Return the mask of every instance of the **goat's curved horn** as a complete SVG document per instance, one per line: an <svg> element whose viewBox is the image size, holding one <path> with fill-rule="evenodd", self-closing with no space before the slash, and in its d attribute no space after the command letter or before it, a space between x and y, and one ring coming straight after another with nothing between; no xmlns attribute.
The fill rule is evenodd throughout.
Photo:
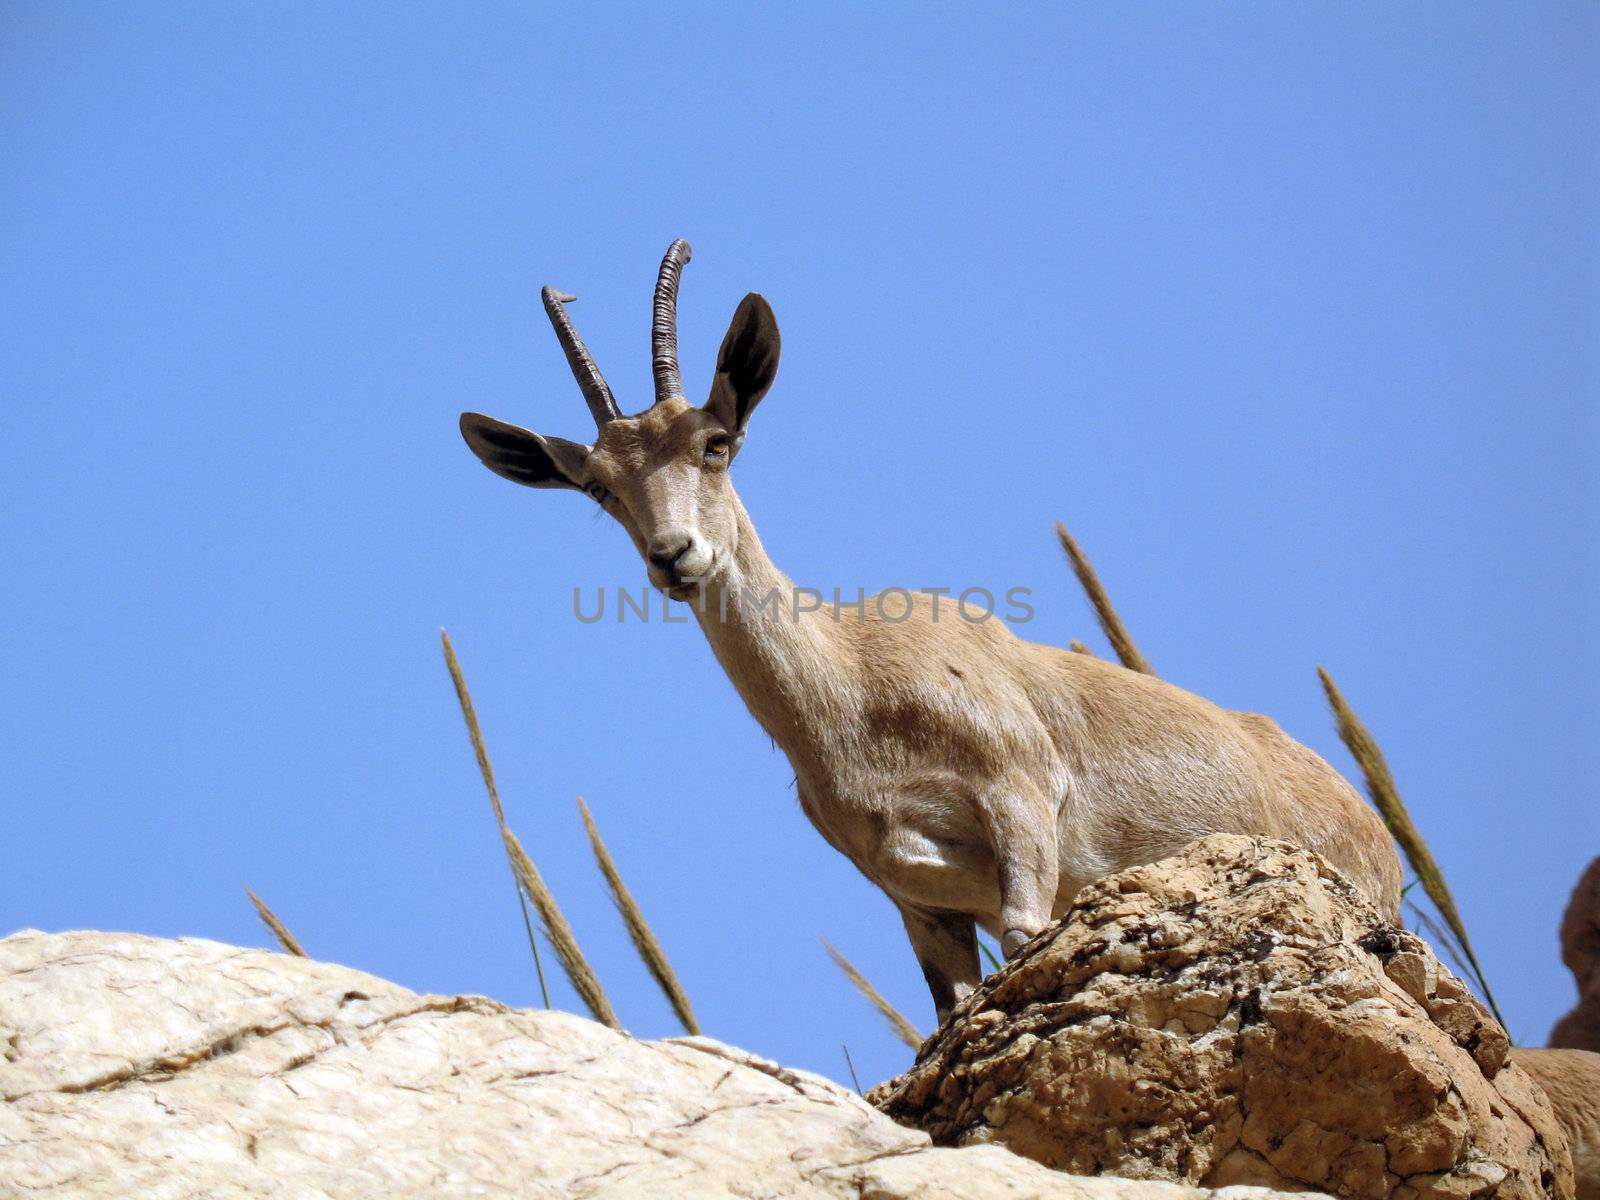
<svg viewBox="0 0 1600 1200"><path fill-rule="evenodd" d="M692 258L692 250L687 240L677 239L669 247L661 263L654 295L652 323L652 363L655 385L655 403L684 394L678 365L676 323L676 305L679 280L682 269Z"/></svg>
<svg viewBox="0 0 1600 1200"><path fill-rule="evenodd" d="M577 298L547 286L541 292L543 303L571 369L598 428L622 415L604 378L575 329L563 305Z"/></svg>

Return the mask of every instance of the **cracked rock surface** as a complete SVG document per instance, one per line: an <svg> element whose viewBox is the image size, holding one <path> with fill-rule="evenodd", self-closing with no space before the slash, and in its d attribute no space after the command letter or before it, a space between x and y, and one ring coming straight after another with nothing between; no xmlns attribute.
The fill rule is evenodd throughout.
<svg viewBox="0 0 1600 1200"><path fill-rule="evenodd" d="M1199 1200L1201 1192L1177 1185L1062 1176L996 1147L936 1150L922 1133L896 1126L848 1090L705 1038L642 1042L566 1013L517 1011L479 997L425 997L346 967L210 942L99 933L45 934L28 930L0 941L0 1194L6 1197L319 1198L814 1197L1049 1200ZM1274 1198L1242 1187L1233 1200Z"/></svg>
<svg viewBox="0 0 1600 1200"><path fill-rule="evenodd" d="M1600 858L1596 858L1581 876L1570 899L1561 927L1562 959L1574 975L1579 995L1578 1004L1554 1027L1550 1043L1552 1047L1600 1052Z"/></svg>
<svg viewBox="0 0 1600 1200"><path fill-rule="evenodd" d="M1251 1183L1291 1190L1313 1187L1360 1200L1568 1199L1574 1194L1570 1150L1543 1091L1509 1057L1505 1033L1418 937L1385 924L1371 904L1318 856L1275 841L1217 834L1162 862L1126 870L1085 888L1070 911L963 1002L921 1052L911 1071L868 1095L886 1112L948 1146L1000 1145L1058 1170L1217 1185Z"/></svg>

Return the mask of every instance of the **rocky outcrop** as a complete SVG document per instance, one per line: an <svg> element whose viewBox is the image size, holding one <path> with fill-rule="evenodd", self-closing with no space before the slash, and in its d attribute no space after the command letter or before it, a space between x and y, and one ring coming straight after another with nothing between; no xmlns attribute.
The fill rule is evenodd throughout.
<svg viewBox="0 0 1600 1200"><path fill-rule="evenodd" d="M1551 1046L1600 1052L1600 857L1592 862L1578 881L1568 905L1561 927L1561 944L1563 961L1573 973L1579 993L1578 1005L1557 1023L1551 1035Z"/></svg>
<svg viewBox="0 0 1600 1200"><path fill-rule="evenodd" d="M642 1042L565 1013L515 1011L483 998L423 996L347 968L199 940L169 941L130 935L22 933L0 942L0 1195L33 1197L384 1198L807 1197L1051 1200L1200 1200L1190 1187L1062 1176L998 1148L933 1149L926 1135L895 1125L847 1090L705 1038Z"/></svg>
<svg viewBox="0 0 1600 1200"><path fill-rule="evenodd" d="M1509 1057L1505 1033L1419 938L1384 923L1369 902L1317 856L1278 842L1222 834L1196 843L1181 855L1111 876L1081 892L1072 910L959 1006L905 1075L869 1095L884 1111L950 1147L997 1144L1057 1169L1214 1185L1241 1183L1322 1189L1360 1200L1565 1199L1574 1195L1568 1146L1542 1090Z"/></svg>
<svg viewBox="0 0 1600 1200"><path fill-rule="evenodd" d="M1587 1051L1566 1049L1521 1049L1512 1051L1512 1058L1542 1087L1567 1135L1574 1169L1577 1200L1600 1200L1600 1054Z"/></svg>
<svg viewBox="0 0 1600 1200"><path fill-rule="evenodd" d="M1560 928L1562 959L1573 974L1579 994L1578 1004L1553 1027L1550 1044L1555 1049L1514 1051L1514 1059L1541 1084L1566 1128L1571 1148L1579 1200L1600 1200L1600 857L1589 864L1574 889Z"/></svg>

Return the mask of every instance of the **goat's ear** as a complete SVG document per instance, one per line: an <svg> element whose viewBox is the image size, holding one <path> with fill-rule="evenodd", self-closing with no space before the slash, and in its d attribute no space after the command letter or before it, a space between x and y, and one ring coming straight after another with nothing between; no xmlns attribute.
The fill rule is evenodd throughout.
<svg viewBox="0 0 1600 1200"><path fill-rule="evenodd" d="M474 412L466 412L460 416L460 430L469 448L494 473L523 485L542 488L565 487L581 490L585 463L590 447L555 437L546 437L523 428Z"/></svg>
<svg viewBox="0 0 1600 1200"><path fill-rule="evenodd" d="M705 408L733 434L742 434L752 411L772 385L779 361L780 337L776 319L767 301L760 294L750 293L740 302L719 350L715 379Z"/></svg>

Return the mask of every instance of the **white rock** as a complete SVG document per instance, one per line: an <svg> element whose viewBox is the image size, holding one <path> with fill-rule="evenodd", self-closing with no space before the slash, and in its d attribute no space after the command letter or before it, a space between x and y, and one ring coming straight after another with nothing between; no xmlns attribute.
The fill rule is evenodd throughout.
<svg viewBox="0 0 1600 1200"><path fill-rule="evenodd" d="M566 1013L516 1011L484 998L421 996L350 968L210 942L100 933L45 934L28 930L0 942L0 1195L303 1200L336 1198L807 1197L1052 1200L1194 1200L1203 1195L1278 1196L1243 1187L1212 1194L1173 1184L1063 1176L997 1148L938 1149L833 1083L704 1038L641 1042Z"/></svg>

